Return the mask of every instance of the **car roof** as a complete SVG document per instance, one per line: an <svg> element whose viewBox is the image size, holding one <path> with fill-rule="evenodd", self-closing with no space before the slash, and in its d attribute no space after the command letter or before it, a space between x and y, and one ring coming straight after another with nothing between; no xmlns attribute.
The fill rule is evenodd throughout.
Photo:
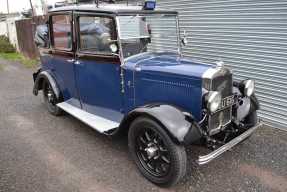
<svg viewBox="0 0 287 192"><path fill-rule="evenodd" d="M115 14L119 15L132 14L136 13L137 14L177 14L177 12L175 11L159 10L161 9L151 10L142 10L142 6L130 6L119 4L103 4L105 5L100 4L98 8L95 4L84 4L82 5L72 5L55 8L49 11L49 13L59 12L72 11L78 11L91 12L100 13Z"/></svg>

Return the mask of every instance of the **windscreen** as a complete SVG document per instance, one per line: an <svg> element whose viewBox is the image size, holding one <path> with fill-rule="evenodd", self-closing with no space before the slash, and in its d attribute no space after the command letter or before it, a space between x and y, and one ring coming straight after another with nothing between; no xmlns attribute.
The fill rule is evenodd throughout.
<svg viewBox="0 0 287 192"><path fill-rule="evenodd" d="M176 15L156 14L151 15L137 15L123 16L119 16L119 25L120 36L123 52L125 58L138 54L149 52L169 52L178 53L179 48L178 39L177 19Z"/></svg>

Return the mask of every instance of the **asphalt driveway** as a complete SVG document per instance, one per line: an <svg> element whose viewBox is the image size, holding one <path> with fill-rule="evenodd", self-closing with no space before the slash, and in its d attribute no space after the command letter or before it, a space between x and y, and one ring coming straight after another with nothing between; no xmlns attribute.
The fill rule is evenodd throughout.
<svg viewBox="0 0 287 192"><path fill-rule="evenodd" d="M184 180L175 187L168 189L161 189L150 183L141 176L130 157L128 151L126 137L114 139L99 134L69 115L54 117L49 114L42 103L42 96L36 97L32 95L32 70L25 68L19 64L0 60L0 192L72 192L76 191L87 192L93 191L99 192L176 191L186 192L207 191L217 192L226 191L239 191L243 192L256 191L271 192L269 191L287 192L287 132L265 127L259 130L248 140L209 164L204 166L199 166L194 163L189 164L187 174ZM188 152L189 162L194 161L199 153L206 151L198 147L189 147Z"/></svg>

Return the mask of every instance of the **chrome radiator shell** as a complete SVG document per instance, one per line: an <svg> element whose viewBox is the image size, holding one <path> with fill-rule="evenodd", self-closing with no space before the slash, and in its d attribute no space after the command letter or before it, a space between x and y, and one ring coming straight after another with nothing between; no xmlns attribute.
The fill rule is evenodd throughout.
<svg viewBox="0 0 287 192"><path fill-rule="evenodd" d="M223 99L232 96L233 84L232 74L229 69L228 69L224 67L215 67L207 70L203 75L203 88L207 91L217 91L221 93ZM232 105L221 109L213 113L209 113L207 123L207 131L209 135L213 135L219 132L225 128L231 121L232 117Z"/></svg>

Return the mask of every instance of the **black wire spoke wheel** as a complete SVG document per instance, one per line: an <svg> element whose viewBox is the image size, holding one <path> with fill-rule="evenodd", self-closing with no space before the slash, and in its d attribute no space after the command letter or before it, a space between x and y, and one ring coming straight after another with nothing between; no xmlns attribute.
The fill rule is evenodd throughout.
<svg viewBox="0 0 287 192"><path fill-rule="evenodd" d="M142 165L143 166L153 175L157 177L161 177L167 175L170 169L171 162L170 157L169 151L167 149L165 144L159 134L157 133L153 130L149 128L144 128L139 134L136 139L137 139L136 146L137 155Z"/></svg>
<svg viewBox="0 0 287 192"><path fill-rule="evenodd" d="M48 103L54 106L56 103L56 98L54 93L49 83L46 83L45 90L45 96L47 100Z"/></svg>
<svg viewBox="0 0 287 192"><path fill-rule="evenodd" d="M129 131L129 149L134 160L141 173L149 180L154 183L163 187L170 186L176 183L185 175L186 167L186 155L185 151L184 146L178 145L173 142L163 127L155 121L151 119L144 117L138 117L131 125Z"/></svg>
<svg viewBox="0 0 287 192"><path fill-rule="evenodd" d="M49 112L52 114L57 116L62 114L62 110L58 107L57 106L58 101L54 92L49 82L45 81L43 85L43 92L44 100Z"/></svg>

